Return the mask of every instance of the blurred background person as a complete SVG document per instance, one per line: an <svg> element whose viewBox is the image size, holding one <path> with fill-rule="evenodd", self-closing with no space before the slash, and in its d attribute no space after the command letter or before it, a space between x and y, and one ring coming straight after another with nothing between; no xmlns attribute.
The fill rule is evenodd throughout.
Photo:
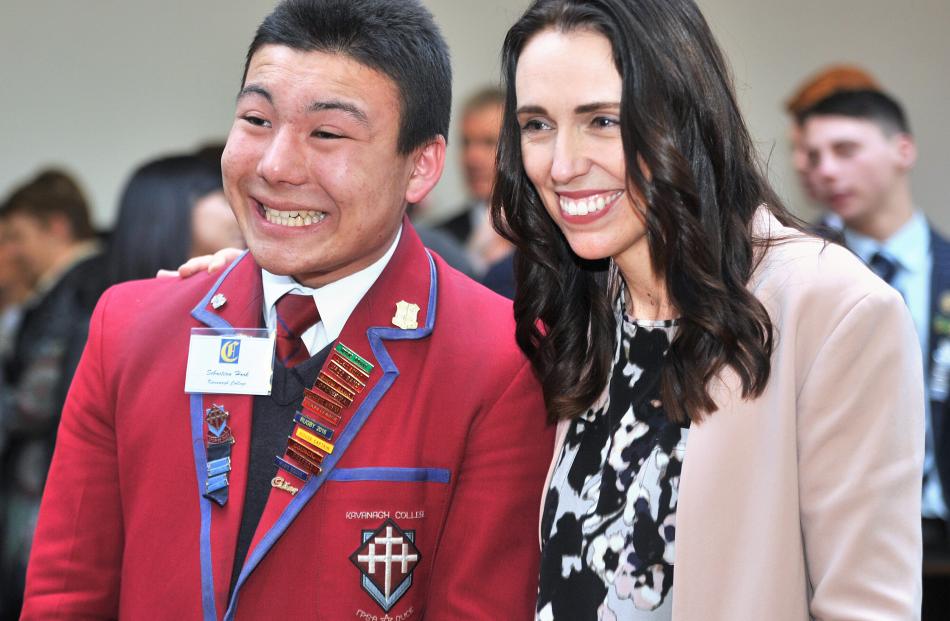
<svg viewBox="0 0 950 621"><path fill-rule="evenodd" d="M3 529L0 583L4 584L0 620L18 617L24 576L40 496L44 484L61 409L87 336L90 314L101 292L112 283L154 277L159 268L178 265L193 256L209 254L225 247L245 248L241 232L223 194L220 164L221 146L209 146L194 154L165 157L141 165L129 179L120 199L116 225L102 253L88 217L88 207L77 185L63 173L48 171L15 191L0 207L0 220L11 270L33 285L13 345L3 364L5 382L0 437L7 436L2 447L2 480L0 484Z"/></svg>
<svg viewBox="0 0 950 621"><path fill-rule="evenodd" d="M428 201L422 203L408 205L407 214L411 221L424 246L434 251L451 266L471 278L476 278L475 270L463 246L451 235L442 229L433 227L419 220L420 214L424 214L429 210Z"/></svg>
<svg viewBox="0 0 950 621"><path fill-rule="evenodd" d="M192 256L211 254L224 247L244 248L245 244L239 228L223 192L219 157L199 154L193 155L178 155L156 159L141 166L131 176L122 193L116 223L106 254L108 284L154 277L158 269L178 266Z"/></svg>
<svg viewBox="0 0 950 621"><path fill-rule="evenodd" d="M8 227L4 221L0 219L0 360L4 359L12 349L15 336L15 329L19 322L22 303L28 298L31 288L31 284L27 274L18 264L12 252L13 246L9 239ZM0 365L0 382L3 375L2 365ZM2 408L2 400L5 393L0 396L0 408Z"/></svg>
<svg viewBox="0 0 950 621"><path fill-rule="evenodd" d="M488 206L495 174L495 155L503 117L504 92L496 87L486 87L479 90L463 103L460 124L463 170L466 187L469 195L461 207L455 210L455 214L437 227L453 236L466 250L476 273L488 287L508 297L513 296L513 277L505 278L511 274L510 256L512 252L512 246L495 232L490 222ZM512 289L507 290L506 281ZM491 277L486 279L490 271Z"/></svg>
<svg viewBox="0 0 950 621"><path fill-rule="evenodd" d="M11 353L22 310L21 306L30 293L30 285L23 270L19 268L11 253L12 245L8 242L7 225L0 219L0 362L8 357ZM2 363L0 365L0 455L2 455L6 441L5 421L11 408L11 393ZM3 614L5 595L0 591L0 619L4 618ZM0 513L0 540L5 536L3 529L4 520L2 512ZM0 464L0 476L5 472ZM0 509L4 506L0 496ZM0 544L0 551L5 548Z"/></svg>
<svg viewBox="0 0 950 621"><path fill-rule="evenodd" d="M923 540L925 560L941 558L944 566L950 565L950 540L947 492L950 488L950 427L946 424L950 375L950 243L930 224L913 199L909 175L917 160L916 144L902 106L892 96L873 90L841 91L817 102L800 115L811 185L819 202L842 220L844 243L883 279L901 293L912 315L924 357L925 382L929 398L926 404L926 437L922 505ZM924 618L946 619L950 608L950 580L946 577L924 576Z"/></svg>
<svg viewBox="0 0 950 621"><path fill-rule="evenodd" d="M14 190L0 207L8 266L32 286L24 305L13 345L3 361L6 405L1 422L5 439L0 455L0 521L3 525L0 540L0 583L2 590L3 619L17 616L28 555L40 499L53 448L56 429L68 387L85 343L90 315L102 287L102 265L95 233L90 221L88 205L77 183L63 171L46 170Z"/></svg>
<svg viewBox="0 0 950 621"><path fill-rule="evenodd" d="M881 90L877 81L869 72L855 65L845 64L828 65L812 75L799 85L785 103L785 109L789 116L788 136L791 152L791 162L800 185L808 200L815 204L819 202L809 178L808 156L802 141L802 129L798 117L806 110L821 100L837 92L856 90ZM825 213L818 223L840 229L840 220L832 214Z"/></svg>

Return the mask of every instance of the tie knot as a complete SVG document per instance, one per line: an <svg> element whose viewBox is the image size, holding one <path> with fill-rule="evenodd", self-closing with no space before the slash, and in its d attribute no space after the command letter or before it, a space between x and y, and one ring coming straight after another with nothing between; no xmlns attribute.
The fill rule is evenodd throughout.
<svg viewBox="0 0 950 621"><path fill-rule="evenodd" d="M312 296L287 293L276 301L278 332L284 331L284 336L291 337L299 337L310 327L319 321L319 317L315 303Z"/></svg>
<svg viewBox="0 0 950 621"><path fill-rule="evenodd" d="M878 250L871 258L869 262L869 266L873 272L888 284L891 284L898 270L898 265L896 261Z"/></svg>
<svg viewBox="0 0 950 621"><path fill-rule="evenodd" d="M286 293L275 304L277 319L277 356L286 367L291 367L308 359L309 353L301 338L304 332L319 321L319 316L316 305L312 296Z"/></svg>

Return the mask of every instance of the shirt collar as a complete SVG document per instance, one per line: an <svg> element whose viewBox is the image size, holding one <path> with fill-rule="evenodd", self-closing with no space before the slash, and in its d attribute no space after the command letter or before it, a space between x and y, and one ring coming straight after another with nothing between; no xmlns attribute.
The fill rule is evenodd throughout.
<svg viewBox="0 0 950 621"><path fill-rule="evenodd" d="M888 257L897 261L902 269L915 272L925 269L930 255L930 228L926 219L920 211L915 211L909 221L882 243L879 241L846 228L844 232L845 241L848 247L867 263L877 251L883 251Z"/></svg>
<svg viewBox="0 0 950 621"><path fill-rule="evenodd" d="M307 287L299 283L290 276L273 274L262 268L262 279L264 299L264 316L267 330L275 330L276 320L275 305L278 299L287 292L313 296L316 305L328 339L331 342L338 337L352 312L378 278L392 257L400 240L402 228L401 225L394 240L384 255L371 265L355 273L318 288Z"/></svg>

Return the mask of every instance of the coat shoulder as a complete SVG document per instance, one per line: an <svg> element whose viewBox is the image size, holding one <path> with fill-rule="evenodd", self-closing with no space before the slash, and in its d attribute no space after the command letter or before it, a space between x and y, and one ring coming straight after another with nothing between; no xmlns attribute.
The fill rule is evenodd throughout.
<svg viewBox="0 0 950 621"><path fill-rule="evenodd" d="M103 295L98 306L98 311L107 314L107 320L113 327L141 328L153 330L156 326L167 325L167 321L180 321L183 317L187 317L215 283L217 276L204 273L186 278L167 277L130 281L111 286Z"/></svg>
<svg viewBox="0 0 950 621"><path fill-rule="evenodd" d="M880 298L883 303L903 305L899 294L879 278L852 252L839 244L785 228L781 234L771 238L750 285L756 296L766 304L776 303L783 307L794 306L810 307L824 314L826 319L832 319L836 314L843 313L867 297Z"/></svg>

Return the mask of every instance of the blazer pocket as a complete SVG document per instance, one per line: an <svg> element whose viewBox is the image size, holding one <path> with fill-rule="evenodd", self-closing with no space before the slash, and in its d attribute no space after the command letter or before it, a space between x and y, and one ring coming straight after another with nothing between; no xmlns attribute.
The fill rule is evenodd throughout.
<svg viewBox="0 0 950 621"><path fill-rule="evenodd" d="M363 468L338 468L333 470L328 478L329 481L344 482L367 482L372 481L438 483L449 484L451 476L449 469L441 468L382 467L367 467Z"/></svg>

